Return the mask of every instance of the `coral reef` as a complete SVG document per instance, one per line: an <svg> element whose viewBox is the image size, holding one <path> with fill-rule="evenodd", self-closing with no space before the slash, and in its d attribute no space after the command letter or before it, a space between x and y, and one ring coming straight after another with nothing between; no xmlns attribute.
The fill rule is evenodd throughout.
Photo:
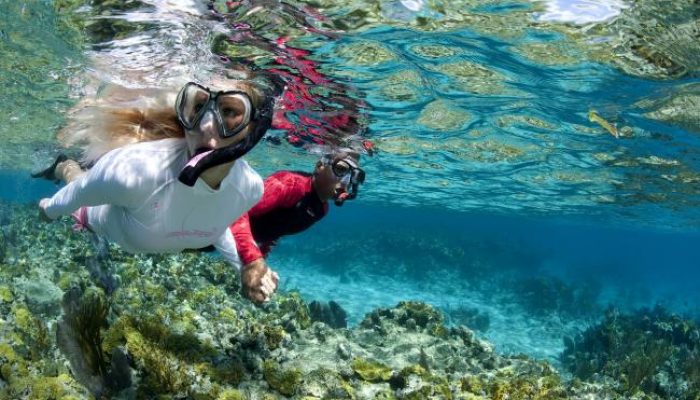
<svg viewBox="0 0 700 400"><path fill-rule="evenodd" d="M68 219L48 225L38 224L33 207L17 207L8 223L18 234L13 261L0 266L0 389L0 398L25 399L75 399L114 395L129 398L259 399L371 399L570 399L639 397L642 391L651 398L695 399L700 381L697 326L659 309L628 316L610 312L601 324L569 342L562 361L577 378L570 380L558 373L551 364L520 355L502 355L460 323L445 324L445 314L422 302L402 301L394 307L375 309L356 326L338 329L318 320L314 311L296 292L280 293L263 307L256 307L239 295L237 277L222 260L201 254L132 256L110 247L111 266L120 284L108 298L85 263L96 251L88 237L72 233ZM39 271L51 272L41 275L65 291L62 315L38 314L29 307L22 287L11 284L22 277L40 276ZM479 312L466 308L449 318L475 319ZM37 237L58 239L36 241ZM555 290L553 296L565 295Z"/></svg>
<svg viewBox="0 0 700 400"><path fill-rule="evenodd" d="M347 328L347 312L336 302L332 300L326 303L318 301L313 301L309 303L309 312L311 320L322 322L333 328Z"/></svg>
<svg viewBox="0 0 700 400"><path fill-rule="evenodd" d="M585 331L580 337L567 341L566 349L562 355L563 364L579 379L613 383L610 387L621 396L650 396L654 398L685 399L697 399L700 394L700 376L698 372L698 361L700 357L700 331L695 323L670 313L658 305L655 309L643 309L630 314L622 314L613 308L608 310L603 321Z"/></svg>
<svg viewBox="0 0 700 400"><path fill-rule="evenodd" d="M544 315L553 313L570 317L592 317L599 314L600 310L599 297L601 289L600 284L591 280L573 283L567 282L560 278L542 274L535 278L524 278L512 282L514 295L513 301L521 304L526 311L535 315Z"/></svg>

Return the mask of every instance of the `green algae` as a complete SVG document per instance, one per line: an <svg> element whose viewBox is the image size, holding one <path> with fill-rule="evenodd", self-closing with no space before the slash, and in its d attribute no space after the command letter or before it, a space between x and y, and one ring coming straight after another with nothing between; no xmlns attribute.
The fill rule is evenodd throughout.
<svg viewBox="0 0 700 400"><path fill-rule="evenodd" d="M34 330L36 323L36 319L32 314L27 307L20 305L13 308L12 312L14 320L15 325L22 331L26 333L31 335Z"/></svg>
<svg viewBox="0 0 700 400"><path fill-rule="evenodd" d="M271 360L266 360L263 365L263 376L266 382L275 390L286 396L291 396L295 394L299 387L302 381L302 372L296 368L282 368L275 362Z"/></svg>
<svg viewBox="0 0 700 400"><path fill-rule="evenodd" d="M362 359L363 358L356 358L352 360L351 365L352 370L363 380L374 383L381 382L388 382L393 373L391 368L375 361Z"/></svg>
<svg viewBox="0 0 700 400"><path fill-rule="evenodd" d="M0 302L7 303L11 303L14 299L14 297L12 291L9 287L5 286L0 286Z"/></svg>
<svg viewBox="0 0 700 400"><path fill-rule="evenodd" d="M286 335L284 328L277 326L272 326L266 325L264 329L265 341L267 346L270 350L274 350L280 347L281 344Z"/></svg>
<svg viewBox="0 0 700 400"><path fill-rule="evenodd" d="M309 314L308 307L303 300L298 292L292 292L278 299L278 308L280 315L276 317L280 317L283 315L288 315L296 326L297 325L299 329L307 329L311 324L311 318Z"/></svg>
<svg viewBox="0 0 700 400"><path fill-rule="evenodd" d="M173 357L170 353L159 348L156 343L151 342L139 332L135 330L128 330L123 334L126 341L125 347L129 354L136 358L140 368L145 372L144 382L140 387L140 391L145 394L170 393L179 393L188 389L192 384L191 379L175 357Z"/></svg>
<svg viewBox="0 0 700 400"><path fill-rule="evenodd" d="M233 389L228 389L219 394L219 396L215 399L218 400L244 400L245 398L241 392L237 390Z"/></svg>

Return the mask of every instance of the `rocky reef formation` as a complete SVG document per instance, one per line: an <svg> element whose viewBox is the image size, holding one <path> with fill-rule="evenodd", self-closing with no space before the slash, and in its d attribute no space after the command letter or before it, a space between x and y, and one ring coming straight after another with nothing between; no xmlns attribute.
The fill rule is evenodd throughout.
<svg viewBox="0 0 700 400"><path fill-rule="evenodd" d="M466 326L446 326L443 314L425 303L407 301L368 313L359 325L349 328L334 328L313 318L313 309L295 293L281 293L263 307L255 307L239 296L237 277L222 260L199 254L132 256L111 247L108 270L120 284L109 297L85 264L96 250L86 236L72 233L67 219L47 225L38 221L33 207L13 207L2 228L16 238L8 243L0 274L0 398L25 399L129 398L234 399L559 399L610 398L696 398L698 385L698 329L690 322L658 310L627 316L610 312L601 324L570 343L562 359L577 379L569 380L550 364L520 355L501 355ZM59 315L55 306L30 307L31 290L12 283L21 278L64 291L63 310ZM329 305L336 317L343 313Z"/></svg>
<svg viewBox="0 0 700 400"><path fill-rule="evenodd" d="M347 312L336 302L332 300L328 302L313 301L307 305L312 321L322 322L332 328L347 328Z"/></svg>
<svg viewBox="0 0 700 400"><path fill-rule="evenodd" d="M643 309L631 314L622 314L613 309L608 310L603 321L585 331L580 337L568 341L566 350L562 355L562 362L577 379L599 382L610 386L620 397L684 399L697 399L700 394L700 331L695 323L672 314L662 308L658 307L653 309Z"/></svg>

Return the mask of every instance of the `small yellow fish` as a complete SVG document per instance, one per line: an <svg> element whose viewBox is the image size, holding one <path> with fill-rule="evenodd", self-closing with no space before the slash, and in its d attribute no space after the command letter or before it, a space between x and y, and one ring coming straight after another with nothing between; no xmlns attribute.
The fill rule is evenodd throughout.
<svg viewBox="0 0 700 400"><path fill-rule="evenodd" d="M612 135L616 138L619 138L619 133L616 127L604 119L594 110L590 110L588 114L589 121L597 123L606 130Z"/></svg>

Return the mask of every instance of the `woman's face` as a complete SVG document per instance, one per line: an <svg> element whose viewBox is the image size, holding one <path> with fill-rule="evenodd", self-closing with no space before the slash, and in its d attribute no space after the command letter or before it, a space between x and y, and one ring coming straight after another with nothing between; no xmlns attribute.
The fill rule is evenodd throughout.
<svg viewBox="0 0 700 400"><path fill-rule="evenodd" d="M245 139L254 127L255 124L252 122L240 132L232 137L226 138L222 138L219 134L219 128L216 126L218 123L211 113L207 112L203 117L199 124L194 128L186 131L186 137L187 145L190 156L196 155L206 151L219 149L233 145Z"/></svg>
<svg viewBox="0 0 700 400"><path fill-rule="evenodd" d="M199 88L194 87L194 90L188 91L188 95L183 97L188 100L182 102L182 114L187 115L197 115L200 108L204 107L205 111L191 127L185 129L188 149L191 157L206 151L218 149L233 145L245 139L254 128L255 123L250 121L252 108L249 97L244 99L240 96L218 96L214 102L213 98L219 93L219 88L212 88L209 93ZM243 129L237 132L230 137L222 137L223 128L229 130L247 122L247 124ZM237 85L228 85L225 90L236 90L247 94L246 90ZM207 102L212 98L211 105Z"/></svg>

